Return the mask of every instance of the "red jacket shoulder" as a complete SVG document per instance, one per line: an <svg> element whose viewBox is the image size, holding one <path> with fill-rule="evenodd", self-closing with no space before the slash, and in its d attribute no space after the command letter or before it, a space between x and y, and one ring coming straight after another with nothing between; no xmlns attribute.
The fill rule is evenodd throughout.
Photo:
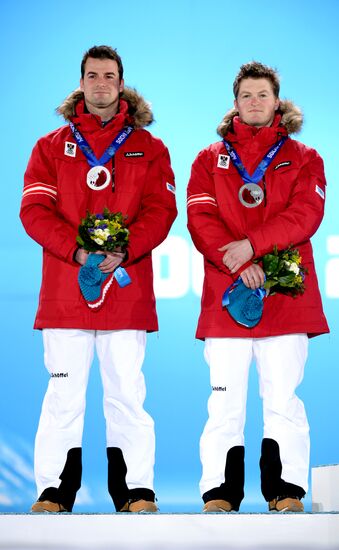
<svg viewBox="0 0 339 550"><path fill-rule="evenodd" d="M213 143L201 150L195 158L194 162L201 162L207 166L212 166L214 159L218 157L218 155L223 153L227 154L225 147L222 141L218 141Z"/></svg>
<svg viewBox="0 0 339 550"><path fill-rule="evenodd" d="M301 163L305 163L313 159L321 159L321 157L317 151L313 148L299 141L292 138L289 138L286 143L286 144L297 156L300 160Z"/></svg>
<svg viewBox="0 0 339 550"><path fill-rule="evenodd" d="M147 130L140 128L142 129L137 129L133 132L136 140L137 139L143 142L144 145L148 147L153 151L155 156L158 154L163 152L167 148L163 141L159 138L155 136Z"/></svg>

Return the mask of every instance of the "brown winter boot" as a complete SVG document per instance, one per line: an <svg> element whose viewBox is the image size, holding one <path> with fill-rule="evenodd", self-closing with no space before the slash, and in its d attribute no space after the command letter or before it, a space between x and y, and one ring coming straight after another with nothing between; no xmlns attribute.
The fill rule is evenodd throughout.
<svg viewBox="0 0 339 550"><path fill-rule="evenodd" d="M269 502L269 511L288 512L304 512L304 507L301 501L296 497L278 497Z"/></svg>
<svg viewBox="0 0 339 550"><path fill-rule="evenodd" d="M158 508L154 502L141 499L138 500L133 502L126 502L126 503L120 510L120 512L144 513L154 513L158 511Z"/></svg>
<svg viewBox="0 0 339 550"><path fill-rule="evenodd" d="M32 505L31 512L36 513L56 513L67 512L66 508L62 505L61 504L52 502L48 500L43 500L45 501L38 501L36 502Z"/></svg>
<svg viewBox="0 0 339 550"><path fill-rule="evenodd" d="M218 500L211 500L206 503L205 504L203 510L204 513L221 512L225 513L227 512L231 512L233 508L230 502L220 499L216 499Z"/></svg>

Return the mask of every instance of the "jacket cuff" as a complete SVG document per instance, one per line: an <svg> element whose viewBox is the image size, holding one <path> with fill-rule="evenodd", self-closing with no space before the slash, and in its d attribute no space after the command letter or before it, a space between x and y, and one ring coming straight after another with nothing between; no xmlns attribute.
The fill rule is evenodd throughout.
<svg viewBox="0 0 339 550"><path fill-rule="evenodd" d="M75 265L79 266L80 264L76 261L75 257L77 253L77 252L80 248L79 246L75 246L74 248L73 246L68 257L68 261L74 265Z"/></svg>

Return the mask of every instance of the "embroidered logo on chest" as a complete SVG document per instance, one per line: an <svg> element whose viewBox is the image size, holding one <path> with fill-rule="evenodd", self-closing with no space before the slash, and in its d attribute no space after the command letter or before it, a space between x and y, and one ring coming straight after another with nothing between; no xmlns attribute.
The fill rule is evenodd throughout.
<svg viewBox="0 0 339 550"><path fill-rule="evenodd" d="M126 157L142 157L144 156L144 152L125 152L124 155Z"/></svg>
<svg viewBox="0 0 339 550"><path fill-rule="evenodd" d="M74 157L76 156L76 151L77 145L74 143L66 141L65 144L64 150L64 154L67 156Z"/></svg>
<svg viewBox="0 0 339 550"><path fill-rule="evenodd" d="M228 155L223 154L219 154L218 157L217 167L225 169L227 169L229 168L230 156Z"/></svg>
<svg viewBox="0 0 339 550"><path fill-rule="evenodd" d="M278 170L280 168L288 166L292 164L292 162L290 161L285 161L283 162L282 162L278 164L274 167L274 170Z"/></svg>

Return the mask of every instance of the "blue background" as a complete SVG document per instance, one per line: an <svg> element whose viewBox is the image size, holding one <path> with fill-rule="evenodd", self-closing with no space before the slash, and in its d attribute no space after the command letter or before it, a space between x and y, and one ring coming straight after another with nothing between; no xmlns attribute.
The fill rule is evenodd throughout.
<svg viewBox="0 0 339 550"><path fill-rule="evenodd" d="M200 273L192 262L191 242L186 229L185 194L191 164L199 150L217 139L215 129L226 111L232 106L232 83L240 65L253 59L278 68L282 78L281 97L292 99L305 113L304 128L298 139L316 148L324 158L328 183L327 207L324 221L313 241L320 286L331 334L310 341L310 355L304 381L299 391L308 411L312 439L311 466L339 462L339 446L337 432L338 368L339 234L337 190L338 58L338 25L339 3L335 0L287 0L283 3L269 1L232 3L220 0L208 2L181 0L159 3L147 0L122 2L104 0L76 2L60 0L56 2L2 0L1 5L1 157L1 177L0 302L1 306L0 435L0 511L27 511L36 497L32 467L34 438L48 376L43 365L41 334L32 330L40 283L41 252L38 246L25 235L18 218L24 171L33 145L38 137L63 124L53 111L69 92L78 86L82 54L92 45L107 44L117 48L124 62L126 85L136 87L152 104L156 122L151 129L169 146L176 176L179 216L172 229L167 246L157 251L157 278L164 283L165 294L175 280L182 280L182 289L176 297L158 297L160 333L149 335L145 370L148 392L146 406L156 421L157 443L155 485L161 511L199 511L201 507L198 485L200 474L198 442L207 414L206 404L209 392L208 371L203 359L203 344L194 339L200 299L196 291ZM101 385L96 362L91 371L84 437L84 469L83 484L74 511L113 511L106 489L105 443ZM256 371L251 368L246 431L246 495L242 511L265 510L260 491L258 464L262 430L262 420ZM306 508L310 509L310 492L306 500ZM176 246L183 252L176 257Z"/></svg>

